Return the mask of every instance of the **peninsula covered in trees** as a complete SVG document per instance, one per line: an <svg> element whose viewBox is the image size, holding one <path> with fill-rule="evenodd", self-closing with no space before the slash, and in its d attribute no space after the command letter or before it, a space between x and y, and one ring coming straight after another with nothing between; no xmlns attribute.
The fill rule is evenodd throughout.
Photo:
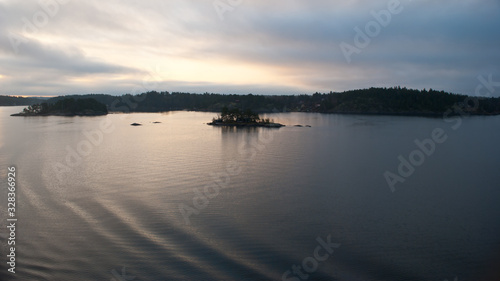
<svg viewBox="0 0 500 281"><path fill-rule="evenodd" d="M315 93L311 95L229 95L209 93L198 94L175 92L163 92L151 91L136 95L127 94L120 96L97 94L73 96L63 96L49 99L46 103L55 103L60 100L71 98L77 99L86 98L92 98L107 106L108 110L112 112L155 112L181 110L221 112L224 107L230 108L248 109L258 113L285 112L309 112L334 113L405 115L441 115L451 109L457 108L471 115L500 115L500 97L475 97L438 91L430 89L418 90L399 87L391 88L374 88L354 90L341 92Z"/></svg>
<svg viewBox="0 0 500 281"><path fill-rule="evenodd" d="M104 115L108 114L107 106L103 104L92 98L82 98L80 99L68 98L58 100L53 103L44 103L31 105L23 109L23 112L16 114L11 115L14 116L46 116L50 115L67 116L93 116Z"/></svg>

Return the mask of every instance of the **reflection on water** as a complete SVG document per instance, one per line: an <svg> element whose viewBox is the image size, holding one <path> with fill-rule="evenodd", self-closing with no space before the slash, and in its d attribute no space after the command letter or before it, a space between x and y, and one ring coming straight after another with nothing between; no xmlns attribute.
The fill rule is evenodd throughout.
<svg viewBox="0 0 500 281"><path fill-rule="evenodd" d="M434 118L283 113L264 115L288 126L279 129L219 127L207 126L214 113L180 112L145 114L118 114L89 118L46 117L16 118L7 116L21 108L0 108L0 159L2 179L8 165L16 165L19 171L18 208L18 273L14 277L7 274L5 263L1 263L0 280L108 280L128 277L134 280L281 280L284 272L300 265L302 273L292 273L289 280L442 280L457 276L461 280L486 280L493 267L493 255L499 251L498 163L500 134L498 117L481 117L464 119L460 130L448 131L449 137L395 193L391 192L383 176L385 171L398 165L398 155L408 155L415 147L414 140L426 138L437 127L446 129L451 125ZM319 238L326 240L341 244L328 258L315 266L312 260ZM103 122L108 122L114 128L100 137L97 132ZM179 206L192 207L188 224ZM1 236L3 254L7 251L5 236ZM58 163L67 166L61 175ZM138 128L129 125L135 122L144 124ZM205 186L212 186L211 193L205 193ZM2 199L0 207L6 210L6 202ZM5 221L6 212L1 212L0 220ZM295 123L312 127L294 127Z"/></svg>

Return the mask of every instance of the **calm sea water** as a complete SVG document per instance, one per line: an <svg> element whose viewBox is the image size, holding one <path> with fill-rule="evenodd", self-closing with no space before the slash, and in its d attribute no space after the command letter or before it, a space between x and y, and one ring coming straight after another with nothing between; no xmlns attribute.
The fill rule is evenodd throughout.
<svg viewBox="0 0 500 281"><path fill-rule="evenodd" d="M439 118L285 113L266 115L288 126L278 129L255 128L251 129L219 128L206 125L214 113L180 112L144 114L112 114L102 117L9 117L11 113L19 112L22 107L0 107L0 225L0 280L385 280L496 280L500 257L500 117L482 117L462 118L460 125ZM17 167L16 275L7 272L7 166ZM406 161L413 154L414 172L401 182L395 182L393 193L383 174L388 171L399 177L400 154ZM429 139L438 127L446 141L427 146L427 154L419 151L415 141ZM129 126L134 122L143 123L140 127ZM294 127L295 123L312 127Z"/></svg>

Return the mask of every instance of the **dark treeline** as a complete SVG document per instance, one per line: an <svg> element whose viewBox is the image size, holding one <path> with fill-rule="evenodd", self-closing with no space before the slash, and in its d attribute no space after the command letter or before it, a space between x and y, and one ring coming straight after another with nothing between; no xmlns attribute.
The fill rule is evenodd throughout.
<svg viewBox="0 0 500 281"><path fill-rule="evenodd" d="M106 105L109 111L134 112L153 112L179 110L203 111L220 112L224 107L246 109L261 113L268 112L307 112L340 113L396 114L409 115L435 115L442 114L450 109L455 110L457 106L468 113L473 114L500 114L500 98L474 98L463 95L453 94L442 91L428 90L416 90L398 87L391 88L373 88L347 91L343 92L317 93L310 95L282 95L278 96L270 95L226 95L209 93L197 94L174 92L161 92L153 91L136 95L129 95L115 96L100 94L96 94L80 96L64 96L50 99L49 102L54 102L58 100L70 97L77 98L92 98Z"/></svg>
<svg viewBox="0 0 500 281"><path fill-rule="evenodd" d="M48 99L46 98L29 97L9 96L0 96L0 106L26 106L35 104L40 103Z"/></svg>
<svg viewBox="0 0 500 281"><path fill-rule="evenodd" d="M107 106L103 104L92 98L81 98L77 99L71 98L63 98L65 99L52 100L39 104L30 105L26 108L24 108L22 113L15 115L27 116L50 115L64 115L68 116L81 115L87 115L91 116L96 115L104 115L108 113Z"/></svg>
<svg viewBox="0 0 500 281"><path fill-rule="evenodd" d="M442 114L451 110L458 114L462 111L472 114L488 115L489 114L500 114L500 98L473 97L469 96L449 93L443 91L427 90L418 90L396 87L394 88L374 88L348 91L340 93L333 93L317 96L322 101L315 105L320 112L355 113L361 112L364 113L385 114L428 115Z"/></svg>

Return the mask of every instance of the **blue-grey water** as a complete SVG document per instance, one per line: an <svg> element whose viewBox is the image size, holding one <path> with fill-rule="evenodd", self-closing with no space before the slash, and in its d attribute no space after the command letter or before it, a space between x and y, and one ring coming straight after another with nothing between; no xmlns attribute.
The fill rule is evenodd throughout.
<svg viewBox="0 0 500 281"><path fill-rule="evenodd" d="M257 128L245 129L212 127L207 125L215 113L188 112L116 114L100 117L9 117L23 107L0 107L0 245L0 280L304 280L436 280L499 280L500 252L500 117L466 117L455 120L413 117L281 113L265 115L288 126L278 129ZM17 168L16 212L16 274L7 271L7 169L10 165ZM412 154L416 164L413 173L402 177L390 187L383 174L387 172L399 177L400 154L407 161ZM432 138L437 129L439 143L428 144L426 154L414 142ZM132 122L143 123L138 127L129 126ZM312 127L294 127L295 123Z"/></svg>

